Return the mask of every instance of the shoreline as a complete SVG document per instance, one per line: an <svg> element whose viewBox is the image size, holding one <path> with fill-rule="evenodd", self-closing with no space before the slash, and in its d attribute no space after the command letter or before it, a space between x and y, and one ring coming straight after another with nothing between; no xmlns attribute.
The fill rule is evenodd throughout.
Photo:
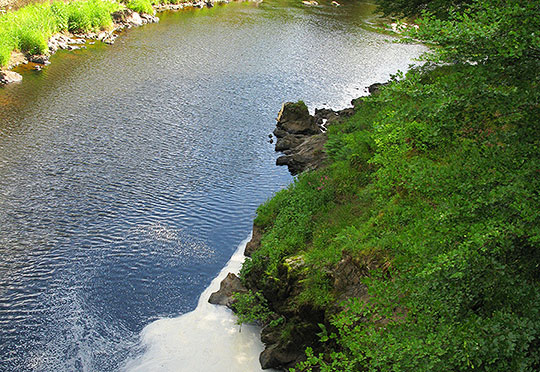
<svg viewBox="0 0 540 372"><path fill-rule="evenodd" d="M140 341L145 349L142 355L127 361L122 370L133 372L153 370L169 371L188 370L194 371L201 368L201 359L205 361L205 371L210 372L228 371L232 372L247 371L251 372L262 371L258 357L264 346L260 340L260 327L252 325L238 325L236 317L231 310L223 306L213 305L207 302L211 293L218 290L221 282L229 272L238 273L245 259L244 252L246 244L251 240L251 234L241 242L225 266L202 293L195 310L174 318L165 318L154 321L146 326L140 334Z"/></svg>
<svg viewBox="0 0 540 372"><path fill-rule="evenodd" d="M153 14L149 14L135 11L126 7L112 13L111 14L113 22L111 30L105 30L76 33L65 31L53 34L47 41L48 53L42 54L36 54L24 53L16 50L12 51L10 60L6 66L0 68L0 88L7 85L15 83L19 83L23 80L23 76L17 72L12 70L21 65L30 65L32 69L39 71L50 64L49 58L59 50L72 50L85 49L88 45L92 45L98 42L110 45L114 44L117 37L124 31L131 28L159 22L159 18L156 14L168 11L174 11L210 8L220 5L225 5L235 1L239 3L246 2L261 3L263 0L195 0L174 4L169 4L163 3L152 5L153 9Z"/></svg>

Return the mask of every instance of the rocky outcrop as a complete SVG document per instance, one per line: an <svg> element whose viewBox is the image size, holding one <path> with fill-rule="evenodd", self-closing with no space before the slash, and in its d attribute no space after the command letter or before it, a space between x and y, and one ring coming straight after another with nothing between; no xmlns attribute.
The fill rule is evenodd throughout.
<svg viewBox="0 0 540 372"><path fill-rule="evenodd" d="M220 283L220 289L210 295L208 302L212 304L226 306L230 308L235 301L234 296L235 293L247 293L247 290L238 277L234 273L229 273L225 279Z"/></svg>
<svg viewBox="0 0 540 372"><path fill-rule="evenodd" d="M253 227L252 233L252 237L251 239L246 245L244 253L245 256L250 257L260 246L263 233L263 232L262 228L254 224Z"/></svg>
<svg viewBox="0 0 540 372"><path fill-rule="evenodd" d="M381 88L382 88L390 83L391 82L386 82L384 83L374 83L367 87L369 93L373 95L374 94L378 94Z"/></svg>
<svg viewBox="0 0 540 372"><path fill-rule="evenodd" d="M326 155L324 148L327 138L325 131L331 125L339 122L345 118L350 116L354 113L354 109L350 108L339 111L335 111L330 109L315 109L315 115L310 115L307 107L302 101L296 103L288 102L283 105L278 115L276 128L273 132L277 139L274 150L285 153L276 160L276 165L284 165L288 166L289 171L294 175L307 170L317 169L323 165L326 159Z"/></svg>
<svg viewBox="0 0 540 372"><path fill-rule="evenodd" d="M19 74L15 72L11 71L0 71L0 86L8 84L15 83L22 81L22 76Z"/></svg>

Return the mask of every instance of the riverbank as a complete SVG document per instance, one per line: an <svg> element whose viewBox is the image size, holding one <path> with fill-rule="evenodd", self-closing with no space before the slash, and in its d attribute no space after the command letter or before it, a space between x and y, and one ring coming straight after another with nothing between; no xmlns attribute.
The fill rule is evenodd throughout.
<svg viewBox="0 0 540 372"><path fill-rule="evenodd" d="M244 260L244 248L250 237L239 245L229 261L210 285L201 295L196 310L175 318L162 319L149 324L141 333L142 345L146 351L140 356L128 362L123 370L132 372L153 370L174 371L197 371L202 369L209 372L215 372L228 371L232 372L245 371L262 371L258 359L258 354L264 349L260 338L260 328L252 325L239 325L235 316L230 310L220 306L210 305L208 301L210 294L218 289L221 282L229 272L238 273Z"/></svg>
<svg viewBox="0 0 540 372"><path fill-rule="evenodd" d="M243 321L257 321L264 326L262 339L266 347L260 358L262 366L301 371L381 371L538 370L540 333L540 260L538 242L540 238L539 157L539 78L538 41L529 34L535 26L524 30L521 22L535 18L537 9L516 1L515 15L501 17L509 8L494 1L490 5L474 1L466 16L452 15L450 21L427 21L417 35L443 45L429 56L435 62L416 68L367 97L354 100L353 112L344 120L329 124L324 134L316 116L310 116L303 102L285 104L280 113L275 133L286 156L281 162L299 175L295 182L259 207L247 256L238 280L245 286L229 300ZM302 144L326 135L326 143L318 149L320 162L309 161L297 169ZM507 52L504 45L512 39L520 53ZM468 34L468 30L487 29L486 34ZM512 35L522 35L518 42Z"/></svg>
<svg viewBox="0 0 540 372"><path fill-rule="evenodd" d="M154 5L149 0L136 0L125 3L121 3L98 0L90 0L67 3L41 3L31 4L15 11L0 16L0 86L22 81L22 75L9 70L23 64L31 64L31 67L38 71L49 64L49 57L59 49L72 50L86 48L86 44L101 42L108 44L113 44L119 33L126 29L141 26L145 24L158 22L159 18L154 15L158 12L169 11L178 11L184 9L200 9L220 4L226 4L230 0L184 1L176 1L169 3L161 3Z"/></svg>

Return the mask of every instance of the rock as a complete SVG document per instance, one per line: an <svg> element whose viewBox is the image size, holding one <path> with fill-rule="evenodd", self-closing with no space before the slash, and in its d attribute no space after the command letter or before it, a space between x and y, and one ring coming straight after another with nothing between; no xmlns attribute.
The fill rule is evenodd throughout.
<svg viewBox="0 0 540 372"><path fill-rule="evenodd" d="M15 83L17 83L22 81L22 75L19 74L13 71L0 71L0 86Z"/></svg>
<svg viewBox="0 0 540 372"><path fill-rule="evenodd" d="M334 280L333 287L338 297L338 302L342 302L350 298L358 298L362 300L367 300L368 293L366 285L361 282L366 276L368 274L369 270L358 263L348 254L344 254L343 258L332 271L332 276Z"/></svg>
<svg viewBox="0 0 540 372"><path fill-rule="evenodd" d="M40 64L44 65L50 63L49 61L49 57L45 55L32 55L28 57L28 61L31 62Z"/></svg>
<svg viewBox="0 0 540 372"><path fill-rule="evenodd" d="M247 290L238 277L234 273L229 273L225 279L220 283L220 288L217 292L212 293L208 301L209 303L217 305L222 305L226 306L230 308L234 301L233 295L236 293L247 293Z"/></svg>
<svg viewBox="0 0 540 372"><path fill-rule="evenodd" d="M103 32L98 33L96 37L96 38L98 41L102 41L108 37L111 34L105 31L101 31Z"/></svg>
<svg viewBox="0 0 540 372"><path fill-rule="evenodd" d="M288 102L283 104L277 119L277 128L281 129L290 134L307 134L311 135L320 133L320 130L309 113L307 106L302 102L300 101L296 103Z"/></svg>
<svg viewBox="0 0 540 372"><path fill-rule="evenodd" d="M281 156L276 159L276 165L279 166L283 166L288 164L289 160L288 156L286 155L282 156Z"/></svg>
<svg viewBox="0 0 540 372"><path fill-rule="evenodd" d="M35 65L33 69L37 71L41 71L43 67L40 65Z"/></svg>
<svg viewBox="0 0 540 372"><path fill-rule="evenodd" d="M68 43L69 42L71 44L76 44L81 45L86 43L86 40L84 39L69 39Z"/></svg>
<svg viewBox="0 0 540 372"><path fill-rule="evenodd" d="M263 233L263 229L258 226L254 224L253 227L252 237L251 239L246 245L244 253L245 256L250 257L260 246Z"/></svg>
<svg viewBox="0 0 540 372"><path fill-rule="evenodd" d="M159 22L159 18L153 15L148 14L144 13L143 13L140 15L142 19L148 23L157 23Z"/></svg>
<svg viewBox="0 0 540 372"><path fill-rule="evenodd" d="M373 95L379 93L380 89L385 86L389 84L389 82L385 83L375 83L367 87L369 93Z"/></svg>
<svg viewBox="0 0 540 372"><path fill-rule="evenodd" d="M353 100L352 98L351 103L355 108L360 105L363 101L363 97L359 97L354 99Z"/></svg>
<svg viewBox="0 0 540 372"><path fill-rule="evenodd" d="M115 12L111 14L112 17L115 23L124 25L139 26L143 25L143 20L139 14L130 9L123 9Z"/></svg>
<svg viewBox="0 0 540 372"><path fill-rule="evenodd" d="M273 132L273 133L275 137L280 138L287 136L288 134L289 133L284 130L279 128L276 128Z"/></svg>
<svg viewBox="0 0 540 372"><path fill-rule="evenodd" d="M331 4L333 6L338 7L342 5L336 1L332 1Z"/></svg>
<svg viewBox="0 0 540 372"><path fill-rule="evenodd" d="M303 4L307 6L315 6L319 5L317 1L311 0L313 1L302 1L302 5Z"/></svg>
<svg viewBox="0 0 540 372"><path fill-rule="evenodd" d="M291 154L280 157L276 160L276 165L287 165L290 173L294 175L298 174L306 170L311 170L320 168L326 159L326 154L324 150L324 145L327 141L327 137L326 133L322 133L322 134L311 136L294 149Z"/></svg>
<svg viewBox="0 0 540 372"><path fill-rule="evenodd" d="M285 136L278 139L275 146L275 151L279 151L282 152L296 147L306 140L306 136L302 136L289 134Z"/></svg>
<svg viewBox="0 0 540 372"><path fill-rule="evenodd" d="M259 359L262 369L279 368L285 367L286 368L290 367L294 367L297 363L305 359L304 351L293 350L289 350L280 346L279 344L273 344L268 347L260 354Z"/></svg>
<svg viewBox="0 0 540 372"><path fill-rule="evenodd" d="M287 165L292 175L297 174L307 169L314 169L320 166L326 158L324 154L324 144L326 141L326 135L322 136L324 125L330 115L339 116L337 113L329 109L316 110L315 116L310 115L307 107L303 102L299 101L298 103L286 102L282 107L278 115L276 127L274 134L277 138L275 150L286 154L276 160L276 165Z"/></svg>
<svg viewBox="0 0 540 372"><path fill-rule="evenodd" d="M354 108L346 108L336 112L342 118L347 118L353 116L355 112Z"/></svg>

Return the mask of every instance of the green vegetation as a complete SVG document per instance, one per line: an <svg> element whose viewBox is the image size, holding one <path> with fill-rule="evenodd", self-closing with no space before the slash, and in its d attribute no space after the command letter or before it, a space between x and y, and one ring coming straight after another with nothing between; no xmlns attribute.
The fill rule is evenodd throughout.
<svg viewBox="0 0 540 372"><path fill-rule="evenodd" d="M414 36L441 46L425 58L431 62L396 79L378 94L359 101L354 117L329 129L327 152L331 160L326 168L299 176L295 182L259 208L255 224L264 230L261 246L244 265L241 275L251 289L266 296L264 314L275 311L286 315L287 327L308 308L324 313L320 342L307 350L308 360L297 366L296 371L453 371L540 371L540 74L540 2L522 0L473 0L465 7L450 9L443 17L424 14L420 30ZM366 293L351 297L337 279L341 263L350 259ZM291 288L291 278L299 289Z"/></svg>
<svg viewBox="0 0 540 372"><path fill-rule="evenodd" d="M465 7L473 2L473 0L376 0L380 11L384 14L389 16L408 17L415 17L419 15L423 12L432 12L440 18L444 18L448 17L449 13L455 10Z"/></svg>
<svg viewBox="0 0 540 372"><path fill-rule="evenodd" d="M24 53L35 54L44 54L48 52L47 41L54 33L65 31L78 32L85 32L93 30L106 29L112 26L111 13L119 9L120 4L102 0L86 0L67 3L58 1L52 3L32 4L13 12L0 16L0 66L5 66L9 61L12 51L17 50Z"/></svg>
<svg viewBox="0 0 540 372"><path fill-rule="evenodd" d="M152 6L152 2L149 0L130 0L126 5L128 8L133 10L134 11L141 13L153 14L154 11Z"/></svg>

